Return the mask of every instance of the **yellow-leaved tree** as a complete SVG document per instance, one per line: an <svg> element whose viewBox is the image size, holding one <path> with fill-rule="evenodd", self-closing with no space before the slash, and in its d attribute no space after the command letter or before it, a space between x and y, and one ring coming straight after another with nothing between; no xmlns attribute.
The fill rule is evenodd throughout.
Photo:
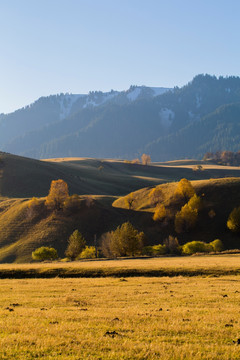
<svg viewBox="0 0 240 360"><path fill-rule="evenodd" d="M167 214L165 206L162 204L161 204L157 205L157 206L153 216L153 220L156 221L161 221L165 218Z"/></svg>
<svg viewBox="0 0 240 360"><path fill-rule="evenodd" d="M179 197L184 199L186 201L195 195L195 191L190 181L185 178L184 178L180 180L175 191L175 195L179 196Z"/></svg>
<svg viewBox="0 0 240 360"><path fill-rule="evenodd" d="M58 180L53 180L51 183L50 190L45 202L46 206L50 208L58 211L62 209L64 204L64 203L69 196L68 187L67 183L64 180L60 179Z"/></svg>

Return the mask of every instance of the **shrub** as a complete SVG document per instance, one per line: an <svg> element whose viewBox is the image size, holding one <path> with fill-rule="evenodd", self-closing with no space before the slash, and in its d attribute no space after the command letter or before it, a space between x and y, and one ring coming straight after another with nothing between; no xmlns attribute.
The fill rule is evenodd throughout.
<svg viewBox="0 0 240 360"><path fill-rule="evenodd" d="M84 249L86 245L86 242L81 233L77 230L75 230L71 235L68 240L68 246L65 252L65 255L71 259L75 259Z"/></svg>
<svg viewBox="0 0 240 360"><path fill-rule="evenodd" d="M79 196L75 194L73 195L68 197L64 200L63 204L63 208L64 212L69 213L73 213L77 211L81 208L81 204L82 202Z"/></svg>
<svg viewBox="0 0 240 360"><path fill-rule="evenodd" d="M230 214L228 219L227 222L227 226L231 231L235 232L239 232L240 230L240 207L236 207L238 208L234 208Z"/></svg>
<svg viewBox="0 0 240 360"><path fill-rule="evenodd" d="M96 258L96 250L94 246L86 246L84 250L82 251L78 257L78 258L85 259L92 259Z"/></svg>
<svg viewBox="0 0 240 360"><path fill-rule="evenodd" d="M58 257L57 250L52 247L39 247L41 248L37 248L33 253L32 251L32 256L33 260L43 261L44 260L56 260Z"/></svg>
<svg viewBox="0 0 240 360"><path fill-rule="evenodd" d="M38 214L41 210L42 202L38 199L35 197L34 197L28 202L27 215L27 216L31 218L37 215L38 215Z"/></svg>
<svg viewBox="0 0 240 360"><path fill-rule="evenodd" d="M222 241L219 239L217 239L213 241L208 245L211 245L213 249L213 251L218 252L220 252L224 250L224 247Z"/></svg>
<svg viewBox="0 0 240 360"><path fill-rule="evenodd" d="M213 251L213 248L211 244L208 244L204 242L200 241L194 241L186 243L182 247L182 251L185 255L186 254L190 255L198 252L202 253L203 252L209 252Z"/></svg>
<svg viewBox="0 0 240 360"><path fill-rule="evenodd" d="M166 245L159 244L157 245L152 246L152 254L155 255L163 255L167 253L167 250Z"/></svg>

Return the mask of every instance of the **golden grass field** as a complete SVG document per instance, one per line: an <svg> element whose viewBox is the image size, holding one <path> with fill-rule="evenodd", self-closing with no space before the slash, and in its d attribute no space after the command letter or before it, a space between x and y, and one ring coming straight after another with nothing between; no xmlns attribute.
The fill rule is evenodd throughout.
<svg viewBox="0 0 240 360"><path fill-rule="evenodd" d="M96 261L69 263L60 266L77 268L83 267L92 269L99 265L111 268L132 268L155 269L161 267L168 269L174 268L213 269L212 276L132 277L81 278L23 279L0 279L0 358L21 360L38 359L102 359L147 359L151 360L160 359L168 360L181 359L212 359L231 360L240 358L240 346L237 342L240 337L240 256L235 255L218 256L124 260L100 262ZM8 267L14 269L32 267L56 267L60 264L49 264L1 265L1 270ZM235 269L239 274L234 276L216 275L215 270L220 268L224 270Z"/></svg>

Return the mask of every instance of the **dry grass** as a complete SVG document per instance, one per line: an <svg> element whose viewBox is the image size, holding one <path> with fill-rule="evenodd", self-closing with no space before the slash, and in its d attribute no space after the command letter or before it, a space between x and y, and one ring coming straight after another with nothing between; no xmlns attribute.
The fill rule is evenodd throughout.
<svg viewBox="0 0 240 360"><path fill-rule="evenodd" d="M54 279L0 280L0 358L22 360L49 359L99 359L103 360L124 359L172 360L177 359L213 359L230 360L239 359L239 346L236 342L239 337L240 324L238 315L240 311L240 277L230 277L213 278L185 278L179 277L118 279L114 278L98 279Z"/></svg>

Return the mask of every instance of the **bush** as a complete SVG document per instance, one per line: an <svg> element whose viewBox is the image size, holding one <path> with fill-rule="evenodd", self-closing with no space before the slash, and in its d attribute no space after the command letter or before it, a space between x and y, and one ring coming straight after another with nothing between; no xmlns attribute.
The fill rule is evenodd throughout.
<svg viewBox="0 0 240 360"><path fill-rule="evenodd" d="M201 253L205 252L209 252L213 251L213 248L211 244L208 244L204 242L200 241L194 241L186 243L182 247L182 252L189 255L200 252Z"/></svg>
<svg viewBox="0 0 240 360"><path fill-rule="evenodd" d="M96 250L94 246L86 246L84 250L82 251L78 257L79 260L79 258L84 259L92 259L96 258Z"/></svg>
<svg viewBox="0 0 240 360"><path fill-rule="evenodd" d="M219 239L217 239L213 241L208 245L211 245L213 249L213 251L218 252L220 252L224 250L224 247L222 241Z"/></svg>
<svg viewBox="0 0 240 360"><path fill-rule="evenodd" d="M159 255L163 255L167 253L167 250L165 245L158 244L158 245L149 246L143 247L142 251L142 255L155 256Z"/></svg>
<svg viewBox="0 0 240 360"><path fill-rule="evenodd" d="M58 257L57 250L51 247L39 247L41 248L37 248L33 253L32 251L32 256L33 260L43 261L46 260L56 260Z"/></svg>

